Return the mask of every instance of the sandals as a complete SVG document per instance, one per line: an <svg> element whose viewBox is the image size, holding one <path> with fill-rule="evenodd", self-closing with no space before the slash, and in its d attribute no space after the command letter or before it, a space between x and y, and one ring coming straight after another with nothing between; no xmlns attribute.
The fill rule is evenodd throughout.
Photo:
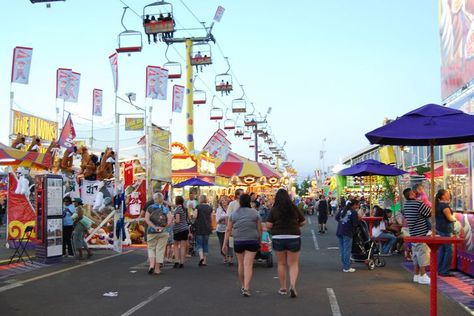
<svg viewBox="0 0 474 316"><path fill-rule="evenodd" d="M149 268L148 273L150 275L154 273L154 268Z"/></svg>

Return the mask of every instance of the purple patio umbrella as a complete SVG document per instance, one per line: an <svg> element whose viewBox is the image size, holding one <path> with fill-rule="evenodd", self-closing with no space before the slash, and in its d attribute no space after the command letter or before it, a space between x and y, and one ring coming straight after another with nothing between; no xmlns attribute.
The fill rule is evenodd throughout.
<svg viewBox="0 0 474 316"><path fill-rule="evenodd" d="M434 146L474 142L474 116L470 115L458 110L448 108L434 104L427 104L400 117L388 124L374 130L365 135L372 144L397 145L430 146L431 174L431 200L434 201ZM425 241L430 247L432 251L431 260L431 287L430 291L431 305L430 315L437 315L437 280L436 276L437 266L436 254L437 248L440 243L457 242L457 238L443 237L436 237L432 234L432 242ZM436 209L432 209L432 218L433 226L436 227L435 218ZM408 237L407 239L415 240L417 237Z"/></svg>
<svg viewBox="0 0 474 316"><path fill-rule="evenodd" d="M340 171L339 174L343 176L370 176L374 175L387 176L396 176L401 175L407 173L405 171L372 159L367 160L363 161Z"/></svg>
<svg viewBox="0 0 474 316"><path fill-rule="evenodd" d="M211 183L200 179L195 177L188 179L173 186L176 188L181 188L187 186L213 186L215 185Z"/></svg>
<svg viewBox="0 0 474 316"><path fill-rule="evenodd" d="M375 175L386 176L397 176L406 173L405 171L372 159L368 159L340 171L338 175L347 176L371 176ZM370 183L369 188L369 210L371 207L372 185Z"/></svg>
<svg viewBox="0 0 474 316"><path fill-rule="evenodd" d="M431 201L434 201L434 146L474 142L474 116L465 113L461 111L434 104L428 104L407 113L393 121L368 133L365 135L372 144L394 145L407 146L405 145L420 146L430 146L431 172ZM433 226L435 224L435 209L432 213Z"/></svg>

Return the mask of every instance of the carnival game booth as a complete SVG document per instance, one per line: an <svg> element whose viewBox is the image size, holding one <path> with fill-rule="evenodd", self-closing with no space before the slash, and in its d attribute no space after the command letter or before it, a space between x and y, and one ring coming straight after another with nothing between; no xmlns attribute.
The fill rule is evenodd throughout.
<svg viewBox="0 0 474 316"><path fill-rule="evenodd" d="M177 142L171 144L172 150L172 184L174 185L190 179L198 179L206 182L212 184L212 186L185 186L181 188L173 188L173 196L181 195L186 198L189 196L189 192L195 191L194 193L207 195L210 201L214 201L219 195L224 194L229 182L228 178L216 174L216 159L206 152L205 151L192 153L188 151L186 147L182 144Z"/></svg>
<svg viewBox="0 0 474 316"><path fill-rule="evenodd" d="M228 190L227 194L231 196L236 188L244 188L247 192L266 193L272 193L278 188L282 186L282 183L285 179L278 171L270 167L265 164L250 160L235 153L230 152L225 161L218 160L216 172L219 175L230 179L231 186Z"/></svg>
<svg viewBox="0 0 474 316"><path fill-rule="evenodd" d="M23 237L28 226L33 226L34 228L30 235L31 240L35 239L37 235L36 220L36 209L35 196L31 192L33 183L32 174L44 173L52 167L53 156L49 151L45 153L19 150L0 143L0 166L9 166L13 169L8 174L8 184L6 193L7 203L7 241L10 247L17 247L14 241ZM13 170L17 170L16 174Z"/></svg>

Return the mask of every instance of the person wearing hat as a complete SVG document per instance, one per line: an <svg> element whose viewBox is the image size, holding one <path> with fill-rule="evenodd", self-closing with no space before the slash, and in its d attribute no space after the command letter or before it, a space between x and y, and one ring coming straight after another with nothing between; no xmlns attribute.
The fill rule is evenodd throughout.
<svg viewBox="0 0 474 316"><path fill-rule="evenodd" d="M83 206L83 202L81 198L74 198L73 200L73 204L76 209L80 206Z"/></svg>
<svg viewBox="0 0 474 316"><path fill-rule="evenodd" d="M68 255L72 257L74 256L71 237L72 237L72 233L74 228L73 223L72 215L76 212L75 207L72 203L72 200L70 196L65 196L63 199L63 251L63 255ZM67 247L67 253L65 252Z"/></svg>

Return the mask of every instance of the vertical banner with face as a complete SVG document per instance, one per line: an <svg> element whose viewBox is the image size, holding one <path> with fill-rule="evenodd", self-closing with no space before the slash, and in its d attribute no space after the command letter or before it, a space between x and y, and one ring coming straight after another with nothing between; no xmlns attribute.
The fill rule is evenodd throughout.
<svg viewBox="0 0 474 316"><path fill-rule="evenodd" d="M66 148L66 149L71 151L74 146L74 140L76 136L76 134L74 126L72 121L71 114L69 114L62 130L58 143L60 146Z"/></svg>
<svg viewBox="0 0 474 316"><path fill-rule="evenodd" d="M64 101L76 103L78 102L78 97L80 85L80 80L81 76L80 73L75 72L71 72L66 89L67 91L67 97Z"/></svg>
<svg viewBox="0 0 474 316"><path fill-rule="evenodd" d="M158 99L159 91L159 75L160 67L154 66L147 66L146 69L146 98L157 99Z"/></svg>
<svg viewBox="0 0 474 316"><path fill-rule="evenodd" d="M100 89L93 89L93 107L92 112L94 116L102 116L102 109L103 91Z"/></svg>
<svg viewBox="0 0 474 316"><path fill-rule="evenodd" d="M56 90L56 98L66 100L68 97L68 90L67 90L72 71L71 69L59 68L57 69Z"/></svg>
<svg viewBox="0 0 474 316"><path fill-rule="evenodd" d="M14 48L13 57L12 67L11 82L23 84L28 84L31 63L32 57L32 48L24 47L18 47L18 46Z"/></svg>
<svg viewBox="0 0 474 316"><path fill-rule="evenodd" d="M218 7L215 14L214 19L214 21L219 22L220 22L224 13L225 9L224 7L220 6L218 6Z"/></svg>
<svg viewBox="0 0 474 316"><path fill-rule="evenodd" d="M109 56L109 60L111 67L113 77L114 87L114 92L116 93L118 89L118 55L119 54L115 53Z"/></svg>
<svg viewBox="0 0 474 316"><path fill-rule="evenodd" d="M168 79L168 75L169 71L167 69L161 68L159 70L159 74L158 93L158 99L161 100L166 100L167 98Z"/></svg>
<svg viewBox="0 0 474 316"><path fill-rule="evenodd" d="M173 88L172 110L174 112L180 113L182 112L184 97L184 91L185 87L180 85L174 85Z"/></svg>

